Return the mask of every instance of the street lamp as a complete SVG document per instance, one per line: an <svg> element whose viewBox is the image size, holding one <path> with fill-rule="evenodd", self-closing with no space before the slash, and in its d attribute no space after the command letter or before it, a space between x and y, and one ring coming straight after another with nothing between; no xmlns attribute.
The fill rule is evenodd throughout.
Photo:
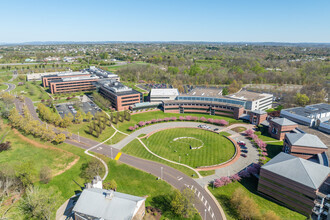
<svg viewBox="0 0 330 220"><path fill-rule="evenodd" d="M179 156L179 164L181 160L181 156Z"/></svg>
<svg viewBox="0 0 330 220"><path fill-rule="evenodd" d="M113 159L113 155L112 146L111 149L111 159Z"/></svg>
<svg viewBox="0 0 330 220"><path fill-rule="evenodd" d="M205 211L204 220L206 220L206 213L207 209L205 209Z"/></svg>
<svg viewBox="0 0 330 220"><path fill-rule="evenodd" d="M80 142L79 130L78 133L78 142Z"/></svg>

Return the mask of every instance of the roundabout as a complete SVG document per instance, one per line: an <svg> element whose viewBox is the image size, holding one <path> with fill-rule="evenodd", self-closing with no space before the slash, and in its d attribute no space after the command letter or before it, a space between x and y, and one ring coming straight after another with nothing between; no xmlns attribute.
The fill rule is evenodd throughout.
<svg viewBox="0 0 330 220"><path fill-rule="evenodd" d="M153 133L146 138L142 139L143 143L154 153L169 160L188 165L189 166L195 168L203 166L210 166L223 163L229 160L234 156L236 149L233 143L225 137L214 132L196 128L170 128Z"/></svg>

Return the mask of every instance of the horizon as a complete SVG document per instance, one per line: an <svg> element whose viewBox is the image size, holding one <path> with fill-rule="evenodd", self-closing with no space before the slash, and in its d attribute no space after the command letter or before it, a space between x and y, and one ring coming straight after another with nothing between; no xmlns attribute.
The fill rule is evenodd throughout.
<svg viewBox="0 0 330 220"><path fill-rule="evenodd" d="M210 0L205 2L183 0L178 2L171 0L164 2L154 2L150 0L136 1L129 0L122 2L100 0L91 2L86 0L79 1L75 0L69 2L62 0L54 2L48 2L36 0L31 3L21 0L2 2L3 13L0 14L0 19L4 21L0 33L0 44L20 44L30 42L103 42L107 41L130 42L187 42L258 43L262 42L283 43L330 43L330 28L326 28L330 19L330 15L327 10L330 6L330 2L324 0L316 2L302 1L288 1L280 0L275 3L258 0L251 2L240 0L232 2ZM16 16L12 15L14 9Z"/></svg>

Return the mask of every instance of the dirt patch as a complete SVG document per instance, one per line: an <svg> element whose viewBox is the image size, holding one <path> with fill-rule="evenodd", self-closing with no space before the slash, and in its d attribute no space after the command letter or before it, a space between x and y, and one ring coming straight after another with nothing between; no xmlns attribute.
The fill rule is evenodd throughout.
<svg viewBox="0 0 330 220"><path fill-rule="evenodd" d="M67 166L53 175L53 177L61 174L68 170L73 166L79 161L80 157L72 153L59 148L57 148L53 146L43 144L36 141L28 138L21 134L18 130L14 129L13 128L13 132L20 138L24 141L31 144L36 147L40 148L53 150L55 151L59 151L65 153L74 157L75 157L74 161L70 162Z"/></svg>
<svg viewBox="0 0 330 220"><path fill-rule="evenodd" d="M68 164L65 168L58 172L53 175L53 177L54 177L63 173L68 170L73 166L79 161L80 157L77 157L75 160Z"/></svg>
<svg viewBox="0 0 330 220"><path fill-rule="evenodd" d="M239 133L244 132L242 131L248 130L244 127L239 126L239 127L232 128L231 130L236 132Z"/></svg>

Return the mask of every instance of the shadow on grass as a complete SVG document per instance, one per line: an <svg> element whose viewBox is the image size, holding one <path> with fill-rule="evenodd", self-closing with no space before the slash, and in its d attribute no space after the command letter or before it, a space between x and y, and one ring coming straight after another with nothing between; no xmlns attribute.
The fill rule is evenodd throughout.
<svg viewBox="0 0 330 220"><path fill-rule="evenodd" d="M271 158L275 157L277 155L281 152L282 152L282 150L283 146L281 145L276 144L268 143L266 148L267 148L268 157Z"/></svg>
<svg viewBox="0 0 330 220"><path fill-rule="evenodd" d="M230 199L232 199L228 196L226 195L217 195L216 198L218 201L221 201L221 205L225 211L231 218L235 219L239 219L239 215L236 208L234 208L231 204Z"/></svg>

